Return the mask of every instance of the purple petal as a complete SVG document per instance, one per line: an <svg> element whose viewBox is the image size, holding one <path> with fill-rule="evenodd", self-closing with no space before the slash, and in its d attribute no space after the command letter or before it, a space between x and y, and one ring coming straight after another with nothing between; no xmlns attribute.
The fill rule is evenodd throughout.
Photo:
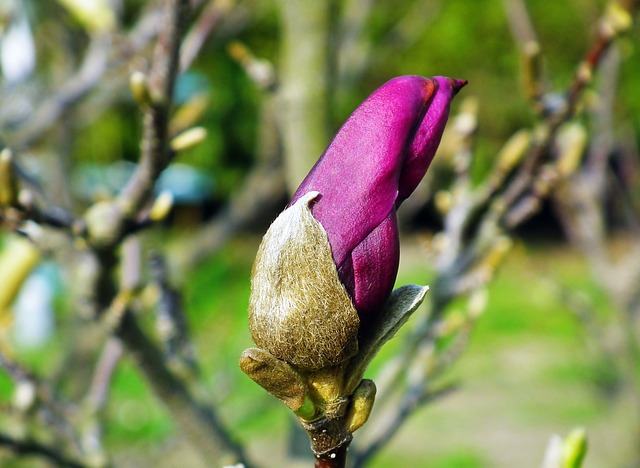
<svg viewBox="0 0 640 468"><path fill-rule="evenodd" d="M326 230L336 264L340 267L352 250L387 217L394 207L398 193L398 181L406 148L433 95L436 84L434 80L413 76L394 78L374 92L347 120L325 152L299 187L291 203L307 192L314 190L320 192L321 198L312 207L313 214Z"/></svg>
<svg viewBox="0 0 640 468"><path fill-rule="evenodd" d="M363 240L352 252L339 271L339 275L348 292L360 317L364 317L375 313L386 300L392 291L399 265L399 238L395 213L390 213L388 217Z"/></svg>
<svg viewBox="0 0 640 468"><path fill-rule="evenodd" d="M438 147L448 118L450 102L457 93L467 82L438 76L433 79L437 82L437 89L421 122L413 137L407 152L400 177L399 186L398 205L410 196L425 175Z"/></svg>
<svg viewBox="0 0 640 468"><path fill-rule="evenodd" d="M361 318L380 308L390 293L398 270L399 247L395 213L395 208L412 193L426 172L439 144L448 115L450 100L466 82L443 77L427 78L415 76L403 76L391 80L378 89L358 107L341 128L329 146L297 190L290 204L311 191L318 191L321 195L311 209L314 216L326 230L340 278L350 295Z"/></svg>

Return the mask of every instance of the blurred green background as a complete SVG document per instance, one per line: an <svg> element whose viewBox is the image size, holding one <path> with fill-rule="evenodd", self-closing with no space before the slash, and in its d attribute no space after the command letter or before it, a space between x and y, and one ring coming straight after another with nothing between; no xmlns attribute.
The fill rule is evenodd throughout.
<svg viewBox="0 0 640 468"><path fill-rule="evenodd" d="M447 397L418 410L372 463L372 467L401 466L450 467L540 466L549 437L556 432L564 436L577 425L587 428L590 445L585 467L622 466L633 452L634 416L629 412L630 396L614 394L620 389L615 377L590 347L583 327L569 309L559 304L557 280L588 295L603 314L609 314L608 305L587 273L584 262L573 252L552 242L532 245L519 244L491 287L487 311L480 319L463 357L445 375L445 380L456 382L460 387ZM185 277L185 305L207 382L224 420L229 421L237 438L246 443L251 453L275 453L276 460L285 460L292 418L285 408L242 374L236 364L240 352L251 344L245 317L248 300L248 277L259 237L243 236ZM116 466L184 466L192 452L176 437L171 420L144 383L128 358L118 367L108 404L106 445L114 450ZM429 264L420 260L420 238L410 237L404 246L399 283L429 283ZM65 337L56 336L43 348L21 354L21 362L43 371L58 364ZM0 389L4 402L9 401L13 387L7 377L0 373ZM378 364L393 353L402 340L402 331L377 358ZM13 463L7 460L3 466L34 466L35 459Z"/></svg>
<svg viewBox="0 0 640 468"><path fill-rule="evenodd" d="M585 426L591 441L585 467L622 466L633 450L635 417L628 408L633 406L607 362L594 350L584 323L561 301L564 289L583 293L606 322L612 311L580 255L568 248L549 210L519 231L521 237L490 288L488 308L477 324L466 352L444 378L460 384L454 393L417 411L370 467L415 466L434 468L540 466L549 436L554 433L565 435L575 426ZM513 132L536 122L520 78L520 58L506 19L503 0L393 1L378 1L361 34L372 39L363 73L335 91L331 125L336 130L358 103L387 79L400 74L445 75L470 80L461 97L475 96L479 103L479 133L475 148L474 169L481 175L487 172L497 151ZM247 10L243 26L229 32L222 28L211 36L188 73L179 77L176 100L179 104L202 95L209 101L200 123L209 131L207 141L181 154L176 164L188 167L188 176L174 166L175 179L166 181L169 190L185 191L171 220L144 239L152 249L169 243L179 249L181 235L218 213L255 161L260 106L265 98L226 49L232 40L242 40L255 56L278 65L280 25L272 2L241 2ZM235 436L254 453L270 451L281 461L286 455L291 419L288 411L240 372L236 364L241 351L252 345L246 323L251 264L261 236L275 211L235 238L221 250L175 280L183 290L186 311L208 388ZM120 171L131 170L117 162L137 160L141 130L140 113L125 89L114 105L96 112L77 113L73 122L74 138L61 147L59 134L44 146L65 148L78 209L119 187ZM127 357L117 370L108 407L106 443L115 453L115 466L188 466L189 453L162 407L155 399ZM593 0L525 1L539 38L550 88L562 92L567 88L592 38L595 22L606 2ZM85 27L56 2L31 2L27 8L38 49L38 64L30 86L46 86L70 54L60 48L83 47L87 42ZM636 130L640 128L640 61L637 56L640 33L637 27L618 43L623 59L619 80L620 119ZM421 242L438 227L430 218L416 219L404 226L401 270L397 284L430 282L432 272ZM43 374L61 364L67 336L55 332L41 347L20 352L19 361ZM65 295L64 277L55 302L55 326L60 329L73 320ZM133 23L146 2L124 0L122 18ZM0 404L8 405L14 390L11 380L0 372ZM38 466L38 459L14 460L0 450L0 465L10 467ZM393 341L378 359L394 351Z"/></svg>

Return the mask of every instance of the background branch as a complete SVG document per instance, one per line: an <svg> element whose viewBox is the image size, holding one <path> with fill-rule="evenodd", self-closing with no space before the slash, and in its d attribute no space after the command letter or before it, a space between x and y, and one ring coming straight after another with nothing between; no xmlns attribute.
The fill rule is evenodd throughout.
<svg viewBox="0 0 640 468"><path fill-rule="evenodd" d="M334 1L316 2L308 2L304 0L277 0L282 26L282 46L279 74L280 126L282 134L287 187L290 193L294 191L323 151L329 139L329 122L332 85L331 81L333 43L331 21L335 6Z"/></svg>

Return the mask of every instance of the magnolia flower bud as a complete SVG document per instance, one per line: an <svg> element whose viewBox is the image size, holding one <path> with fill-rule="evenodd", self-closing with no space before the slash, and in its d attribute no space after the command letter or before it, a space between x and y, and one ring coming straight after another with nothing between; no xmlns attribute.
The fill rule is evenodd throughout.
<svg viewBox="0 0 640 468"><path fill-rule="evenodd" d="M380 316L389 297L398 271L399 249L396 208L412 193L427 171L442 136L452 98L466 82L442 77L429 78L406 76L393 79L374 92L349 118L296 192L289 206L274 222L265 235L255 260L249 309L250 329L256 344L275 356L305 371L312 371L343 364L357 353L359 344L377 349L378 344L368 344L368 338L376 335L377 321L391 320ZM361 378L358 363L357 383Z"/></svg>
<svg viewBox="0 0 640 468"><path fill-rule="evenodd" d="M396 209L414 190L426 172L440 141L448 115L450 100L466 82L441 77L431 78L408 76L393 79L376 91L352 114L296 192L290 204L274 221L263 238L253 267L249 311L249 326L257 348L246 350L240 358L240 366L247 375L294 411L310 438L312 449L319 461L331 459L349 444L353 433L367 421L374 402L376 390L374 383L363 378L366 368L382 345L392 337L421 303L429 288L411 285L392 290L398 268L399 250Z"/></svg>
<svg viewBox="0 0 640 468"><path fill-rule="evenodd" d="M396 209L415 189L425 174L435 154L446 123L452 98L466 82L443 77L427 78L415 76L403 76L391 80L376 91L356 109L340 130L330 145L295 193L292 204L309 191L319 191L320 198L312 207L312 213L326 231L339 277L348 292L365 327L376 318L391 292L397 274L399 261L399 243L396 216Z"/></svg>

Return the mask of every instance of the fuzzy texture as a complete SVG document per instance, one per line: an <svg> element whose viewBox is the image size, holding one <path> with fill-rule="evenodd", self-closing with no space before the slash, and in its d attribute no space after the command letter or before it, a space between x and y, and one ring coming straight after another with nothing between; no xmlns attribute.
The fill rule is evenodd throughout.
<svg viewBox="0 0 640 468"><path fill-rule="evenodd" d="M316 370L341 364L357 353L358 348L357 337L360 321L351 300L339 278L325 231L309 211L309 203L317 197L317 192L311 192L299 198L297 202L282 212L269 228L258 250L252 273L252 288L249 307L249 326L255 343L278 358L306 371Z"/></svg>
<svg viewBox="0 0 640 468"><path fill-rule="evenodd" d="M377 90L354 111L294 195L292 204L311 191L318 191L321 195L312 208L313 215L325 229L339 276L351 298L364 326L375 319L391 292L397 273L399 261L399 242L396 215L396 209L415 189L427 170L438 146L448 117L450 103L453 97L466 82L443 77L427 78L415 76L403 76L391 80Z"/></svg>

